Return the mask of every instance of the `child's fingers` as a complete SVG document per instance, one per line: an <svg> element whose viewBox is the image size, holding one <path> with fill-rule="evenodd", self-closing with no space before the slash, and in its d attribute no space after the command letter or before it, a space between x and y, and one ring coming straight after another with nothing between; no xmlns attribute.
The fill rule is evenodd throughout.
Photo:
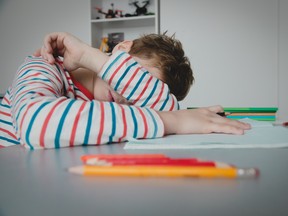
<svg viewBox="0 0 288 216"><path fill-rule="evenodd" d="M32 54L37 57L41 56L41 48L40 48L36 50L34 50L36 51Z"/></svg>
<svg viewBox="0 0 288 216"><path fill-rule="evenodd" d="M240 135L244 134L244 130L245 131L243 128L228 124L224 124L214 123L216 124L212 124L211 127L212 132L218 133L222 133L231 134Z"/></svg>
<svg viewBox="0 0 288 216"><path fill-rule="evenodd" d="M214 119L214 122L217 124L226 125L238 128L245 130L251 129L251 125L247 123L242 122L237 120L233 120L226 118L221 117L219 116L220 117L216 116L218 117Z"/></svg>
<svg viewBox="0 0 288 216"><path fill-rule="evenodd" d="M224 111L223 107L219 105L217 105L213 106L207 107L208 110L215 113L222 112Z"/></svg>

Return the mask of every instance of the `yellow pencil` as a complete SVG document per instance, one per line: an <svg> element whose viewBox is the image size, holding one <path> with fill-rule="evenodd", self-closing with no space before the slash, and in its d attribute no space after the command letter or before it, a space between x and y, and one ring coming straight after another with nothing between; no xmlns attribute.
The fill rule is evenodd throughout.
<svg viewBox="0 0 288 216"><path fill-rule="evenodd" d="M254 168L247 168L241 169L234 167L219 168L215 167L198 167L164 166L113 166L109 167L105 166L93 166L86 165L82 166L72 167L67 170L71 173L88 176L145 176L168 177L186 177L224 178L254 178L259 176L259 170Z"/></svg>

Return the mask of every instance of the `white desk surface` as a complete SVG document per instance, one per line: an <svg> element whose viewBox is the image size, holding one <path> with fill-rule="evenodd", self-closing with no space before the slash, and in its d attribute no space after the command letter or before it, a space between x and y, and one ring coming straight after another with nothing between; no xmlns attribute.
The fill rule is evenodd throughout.
<svg viewBox="0 0 288 216"><path fill-rule="evenodd" d="M40 150L30 151L18 146L5 148L0 150L0 216L72 216L76 215L113 216L185 216L212 216L239 216L257 216L288 215L288 149L242 149L178 150L123 150L123 144L115 144L96 147L78 147L53 150ZM84 154L97 154L106 153L112 154L123 153L164 153L171 157L197 157L205 159L216 160L234 164L240 167L256 167L260 168L261 176L257 180L253 179L218 179L164 178L100 177L86 177L69 174L66 169L71 166L81 165L80 156Z"/></svg>

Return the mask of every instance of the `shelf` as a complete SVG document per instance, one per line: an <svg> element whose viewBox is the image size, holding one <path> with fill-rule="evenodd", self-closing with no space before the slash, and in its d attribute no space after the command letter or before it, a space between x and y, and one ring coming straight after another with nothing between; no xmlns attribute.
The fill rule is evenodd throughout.
<svg viewBox="0 0 288 216"><path fill-rule="evenodd" d="M99 19L93 19L92 18L91 23L98 23L111 22L128 21L140 20L155 19L156 16L154 15L148 15L146 16L141 16L129 17L115 18Z"/></svg>
<svg viewBox="0 0 288 216"><path fill-rule="evenodd" d="M140 35L152 33L159 33L159 0L150 0L150 4L148 6L148 13L152 15L144 15L124 17L110 18L105 18L105 15L100 13L94 8L103 8L103 11L108 11L112 4L115 4L115 9L121 9L124 13L122 14L134 14L135 10L136 10L135 6L131 5L128 0L119 0L115 2L112 0L90 0L90 18L91 40L91 45L96 48L99 48L102 42L102 39L112 33L124 33L124 40L132 40L139 37ZM141 6L145 3L139 1L139 6Z"/></svg>

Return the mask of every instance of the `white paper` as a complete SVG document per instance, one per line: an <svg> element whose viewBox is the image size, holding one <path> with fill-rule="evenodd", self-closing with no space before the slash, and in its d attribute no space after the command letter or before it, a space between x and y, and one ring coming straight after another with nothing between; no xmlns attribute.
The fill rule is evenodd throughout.
<svg viewBox="0 0 288 216"><path fill-rule="evenodd" d="M288 147L288 129L281 126L275 126L270 122L265 122L252 120L248 119L241 120L249 123L252 125L252 129L246 131L244 135L218 134L214 133L210 134L200 134L178 135L172 135L166 136L162 138L153 139L131 140L125 145L124 149L202 149L225 148L281 148Z"/></svg>

